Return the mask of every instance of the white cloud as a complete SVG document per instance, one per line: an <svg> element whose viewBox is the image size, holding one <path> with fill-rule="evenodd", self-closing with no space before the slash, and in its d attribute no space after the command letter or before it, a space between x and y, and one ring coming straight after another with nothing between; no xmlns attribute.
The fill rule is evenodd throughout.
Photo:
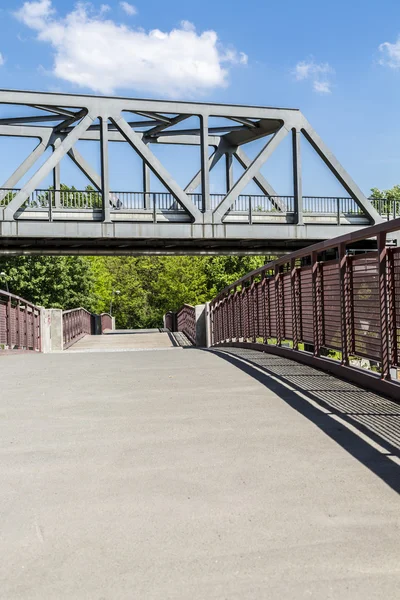
<svg viewBox="0 0 400 600"><path fill-rule="evenodd" d="M332 84L328 81L323 81L315 80L313 83L313 88L317 93L324 94L329 94L332 92L332 88L331 90Z"/></svg>
<svg viewBox="0 0 400 600"><path fill-rule="evenodd" d="M311 80L314 91L321 94L330 94L332 91L332 83L331 78L335 72L333 68L327 63L316 63L312 58L308 61L300 61L296 66L293 72L296 81Z"/></svg>
<svg viewBox="0 0 400 600"><path fill-rule="evenodd" d="M3 56L1 52L0 55L0 66L4 65L5 61L4 57Z"/></svg>
<svg viewBox="0 0 400 600"><path fill-rule="evenodd" d="M387 42L383 43L379 46L379 50L382 54L382 58L378 61L381 65L388 66L391 68L396 69L400 68L400 35L395 43Z"/></svg>
<svg viewBox="0 0 400 600"><path fill-rule="evenodd" d="M137 10L136 7L125 1L119 2L122 9L127 15L132 16L137 14Z"/></svg>
<svg viewBox="0 0 400 600"><path fill-rule="evenodd" d="M37 39L50 44L54 53L54 62L52 72L56 77L101 93L111 94L120 89L134 89L172 97L184 95L192 97L218 87L224 87L228 84L229 66L247 63L247 55L222 47L214 30L197 33L194 25L184 21L178 27L166 33L157 29L146 32L142 29L134 29L105 18L103 12L95 13L91 4L79 2L72 11L62 18L57 16L50 0L39 0L34 2L26 2L14 15L22 22L37 32Z"/></svg>

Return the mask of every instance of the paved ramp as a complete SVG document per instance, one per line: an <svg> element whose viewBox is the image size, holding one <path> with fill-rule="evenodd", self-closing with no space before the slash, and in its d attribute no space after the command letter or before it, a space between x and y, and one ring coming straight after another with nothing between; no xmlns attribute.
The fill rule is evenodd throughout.
<svg viewBox="0 0 400 600"><path fill-rule="evenodd" d="M191 349L124 353L73 353L1 357L0 440L0 508L2 533L0 539L0 599L146 599L157 600L252 599L396 599L400 588L399 498L395 490L399 466L384 454L269 376L246 372L216 353Z"/></svg>
<svg viewBox="0 0 400 600"><path fill-rule="evenodd" d="M83 338L68 348L67 352L80 352L125 351L173 348L175 344L172 336L168 333L162 332L158 329L142 329L138 330L118 330L101 335L102 336L87 335Z"/></svg>

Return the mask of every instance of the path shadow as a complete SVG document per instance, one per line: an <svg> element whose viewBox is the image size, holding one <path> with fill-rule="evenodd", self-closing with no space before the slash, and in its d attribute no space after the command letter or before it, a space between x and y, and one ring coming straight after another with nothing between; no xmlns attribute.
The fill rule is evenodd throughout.
<svg viewBox="0 0 400 600"><path fill-rule="evenodd" d="M320 429L398 493L400 493L400 465L392 460L391 456L400 458L400 406L394 402L320 371L291 360L251 350L236 348L228 349L202 349L214 354L238 368L268 388L299 413L311 421ZM366 435L382 447L382 451L374 447L332 417L334 414ZM287 388L285 382L328 411L323 412L302 398L294 391Z"/></svg>

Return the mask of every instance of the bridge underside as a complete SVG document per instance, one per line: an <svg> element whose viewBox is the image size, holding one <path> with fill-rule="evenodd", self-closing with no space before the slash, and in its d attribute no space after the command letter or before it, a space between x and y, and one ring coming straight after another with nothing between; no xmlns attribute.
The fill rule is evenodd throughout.
<svg viewBox="0 0 400 600"><path fill-rule="evenodd" d="M32 229L20 221L15 235L6 235L8 224L0 224L0 255L20 254L105 255L179 255L201 254L210 255L249 255L253 254L270 255L278 255L300 249L333 236L332 231L346 233L357 230L358 226L332 227L327 226L311 227L304 226L301 230L303 235L299 237L299 230L295 225L279 229L275 226L235 226L231 228L224 226L209 226L212 231L207 231L207 227L191 225L174 225L173 238L170 231L164 233L166 225L151 226L118 224L58 223L37 225L37 236L27 235ZM362 248L375 248L375 240L363 242Z"/></svg>
<svg viewBox="0 0 400 600"><path fill-rule="evenodd" d="M345 234L382 220L378 212L331 153L300 111L291 109L175 102L0 90L0 137L37 139L39 143L0 187L0 252L55 251L73 253L95 249L100 252L132 253L169 252L201 252L270 253L296 249L317 241ZM343 189L343 197L316 197L303 195L301 147L308 143ZM110 183L109 146L121 143L139 164L140 191L114 191ZM261 169L285 139L290 139L292 168L289 178L292 195L284 196L274 189ZM189 147L198 147L198 171L188 175L188 184L181 186L154 152L159 144L168 146L168 160L184 174L188 168L183 160ZM83 190L61 183L60 166L66 161L73 162L90 185ZM82 141L89 142L96 151L100 168L99 173L75 146ZM210 177L219 163L223 165L222 179L224 189L214 194ZM173 152L181 147L180 159ZM43 185L52 176L52 185ZM240 176L233 166L239 164Z"/></svg>

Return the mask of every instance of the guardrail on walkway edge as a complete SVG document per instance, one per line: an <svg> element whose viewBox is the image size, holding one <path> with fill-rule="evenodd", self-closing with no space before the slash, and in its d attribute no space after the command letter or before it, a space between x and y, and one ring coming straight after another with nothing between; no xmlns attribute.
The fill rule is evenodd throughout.
<svg viewBox="0 0 400 600"><path fill-rule="evenodd" d="M102 334L107 330L112 330L113 326L111 314L103 313L100 315L93 314L83 308L78 308L62 312L63 322L63 346L65 350L86 335L97 334Z"/></svg>
<svg viewBox="0 0 400 600"><path fill-rule="evenodd" d="M332 372L337 375L400 400L400 385L394 382L400 362L400 248L386 247L386 235L400 230L400 218L309 247L284 256L250 273L224 289L210 304L212 346L237 346L251 348L285 356ZM372 237L377 237L377 250L349 256L347 246Z"/></svg>
<svg viewBox="0 0 400 600"><path fill-rule="evenodd" d="M196 312L195 307L187 304L184 304L181 308L176 314L176 323L177 331L183 332L190 341L194 344L196 344Z"/></svg>
<svg viewBox="0 0 400 600"><path fill-rule="evenodd" d="M78 308L62 312L63 324L63 345L64 349L69 347L87 334L91 334L93 330L93 321L92 314L84 308Z"/></svg>
<svg viewBox="0 0 400 600"><path fill-rule="evenodd" d="M0 348L39 351L41 350L41 309L33 304L17 296L5 291L0 290Z"/></svg>

